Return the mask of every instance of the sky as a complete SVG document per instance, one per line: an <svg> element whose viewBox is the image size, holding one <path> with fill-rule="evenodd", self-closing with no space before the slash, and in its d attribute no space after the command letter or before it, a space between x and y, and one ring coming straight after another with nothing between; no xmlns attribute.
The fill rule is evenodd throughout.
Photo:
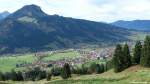
<svg viewBox="0 0 150 84"><path fill-rule="evenodd" d="M53 14L57 14L62 16L83 19L95 21L106 22L111 22L119 20L150 20L150 0L0 0L0 12L7 11L11 12L12 13L19 9L25 5L35 4L41 7L42 10L48 14L53 15Z"/></svg>

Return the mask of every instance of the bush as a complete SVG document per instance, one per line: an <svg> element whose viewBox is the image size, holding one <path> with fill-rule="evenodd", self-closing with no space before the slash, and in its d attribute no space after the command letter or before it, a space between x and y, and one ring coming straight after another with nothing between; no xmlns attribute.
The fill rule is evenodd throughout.
<svg viewBox="0 0 150 84"><path fill-rule="evenodd" d="M71 73L74 74L80 74L81 70L82 69L77 66L73 66L71 70Z"/></svg>
<svg viewBox="0 0 150 84"><path fill-rule="evenodd" d="M97 64L96 63L92 63L89 68L88 70L92 75L92 73L96 73Z"/></svg>
<svg viewBox="0 0 150 84"><path fill-rule="evenodd" d="M46 78L46 71L39 70L41 69L39 68L35 68L32 70L30 70L24 73L24 80L27 80L32 81L30 80L34 81L37 80L35 81L40 80Z"/></svg>
<svg viewBox="0 0 150 84"><path fill-rule="evenodd" d="M22 72L18 71L17 74L17 81L23 81L23 79Z"/></svg>
<svg viewBox="0 0 150 84"><path fill-rule="evenodd" d="M61 68L59 67L53 67L51 70L51 74L54 76L59 76L61 73Z"/></svg>
<svg viewBox="0 0 150 84"><path fill-rule="evenodd" d="M107 71L113 68L114 67L113 62L113 60L110 60L106 62L106 71Z"/></svg>
<svg viewBox="0 0 150 84"><path fill-rule="evenodd" d="M104 72L105 70L104 64L96 64L96 73L99 74Z"/></svg>

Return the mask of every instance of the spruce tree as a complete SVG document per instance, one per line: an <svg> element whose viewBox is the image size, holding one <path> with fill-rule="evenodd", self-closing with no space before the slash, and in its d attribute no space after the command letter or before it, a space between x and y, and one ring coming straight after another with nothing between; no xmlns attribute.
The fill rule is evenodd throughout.
<svg viewBox="0 0 150 84"><path fill-rule="evenodd" d="M13 69L10 74L10 78L11 80L16 81L17 79L17 74Z"/></svg>
<svg viewBox="0 0 150 84"><path fill-rule="evenodd" d="M121 72L123 69L124 68L123 63L123 54L121 45L118 44L116 47L113 58L114 67L114 71L117 72Z"/></svg>
<svg viewBox="0 0 150 84"><path fill-rule="evenodd" d="M4 75L0 70L0 81L5 81Z"/></svg>
<svg viewBox="0 0 150 84"><path fill-rule="evenodd" d="M123 61L124 59L123 63L124 69L125 69L131 66L132 62L131 61L131 57L129 48L127 44L125 44L123 48Z"/></svg>
<svg viewBox="0 0 150 84"><path fill-rule="evenodd" d="M71 77L71 72L70 67L68 63L65 63L63 67L61 72L61 76L63 79L67 79L67 78Z"/></svg>
<svg viewBox="0 0 150 84"><path fill-rule="evenodd" d="M142 49L142 56L140 62L141 66L148 67L150 67L150 36L146 36L144 43L144 45Z"/></svg>
<svg viewBox="0 0 150 84"><path fill-rule="evenodd" d="M139 64L140 62L141 57L142 53L142 46L140 41L137 41L135 45L134 51L133 54L133 63L135 64Z"/></svg>

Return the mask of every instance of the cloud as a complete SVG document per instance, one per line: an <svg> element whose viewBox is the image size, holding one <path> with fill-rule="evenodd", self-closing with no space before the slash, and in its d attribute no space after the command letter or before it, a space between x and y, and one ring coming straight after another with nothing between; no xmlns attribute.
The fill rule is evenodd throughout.
<svg viewBox="0 0 150 84"><path fill-rule="evenodd" d="M13 12L25 5L30 4L35 4L41 6L42 10L47 13L50 14L58 14L66 17L70 17L84 19L98 21L103 21L110 22L118 20L126 20L143 19L150 19L150 1L148 0L12 0L0 0L0 12L7 10L11 12Z"/></svg>

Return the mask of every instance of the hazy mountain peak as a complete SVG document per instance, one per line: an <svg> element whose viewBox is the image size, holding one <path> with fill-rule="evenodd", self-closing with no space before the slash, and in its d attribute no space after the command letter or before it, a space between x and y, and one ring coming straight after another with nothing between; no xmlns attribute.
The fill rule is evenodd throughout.
<svg viewBox="0 0 150 84"><path fill-rule="evenodd" d="M35 5L31 4L33 5L27 5L23 7L22 8L15 12L11 15L10 16L9 18L20 18L26 16L37 18L46 16L46 15L41 9L39 6Z"/></svg>
<svg viewBox="0 0 150 84"><path fill-rule="evenodd" d="M5 17L9 15L10 13L7 11L5 11L0 14L4 17Z"/></svg>
<svg viewBox="0 0 150 84"><path fill-rule="evenodd" d="M0 20L4 19L5 18L10 14L8 11L3 11L5 12L0 13Z"/></svg>

